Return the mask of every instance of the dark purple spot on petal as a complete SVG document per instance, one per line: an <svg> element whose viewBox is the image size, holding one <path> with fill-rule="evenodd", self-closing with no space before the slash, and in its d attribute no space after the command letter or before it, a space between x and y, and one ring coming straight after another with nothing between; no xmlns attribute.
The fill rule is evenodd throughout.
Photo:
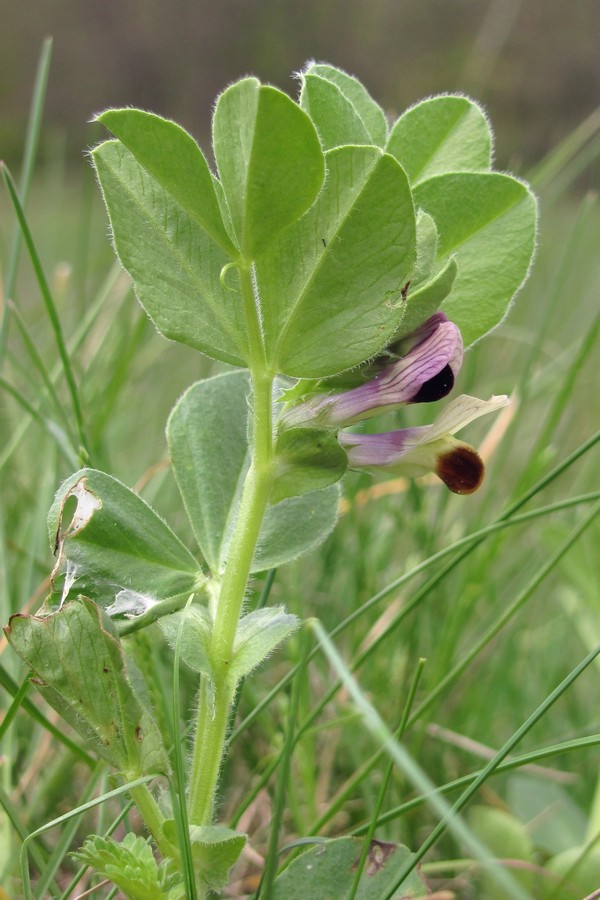
<svg viewBox="0 0 600 900"><path fill-rule="evenodd" d="M484 465L478 453L472 448L467 445L459 445L447 453L439 457L437 462L436 473L452 492L459 494L468 494L476 491L483 481L484 473Z"/></svg>
<svg viewBox="0 0 600 900"><path fill-rule="evenodd" d="M448 363L434 377L423 383L411 401L412 403L433 402L446 396L453 389L455 380L453 371Z"/></svg>

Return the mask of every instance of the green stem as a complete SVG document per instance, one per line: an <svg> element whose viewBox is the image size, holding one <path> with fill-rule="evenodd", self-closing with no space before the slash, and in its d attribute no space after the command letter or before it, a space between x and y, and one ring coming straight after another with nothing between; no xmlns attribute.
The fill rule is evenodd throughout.
<svg viewBox="0 0 600 900"><path fill-rule="evenodd" d="M256 300L249 268L241 268L240 272L250 354L250 368L252 380L253 456L245 481L239 511L217 605L210 651L212 666L212 679L202 679L199 701L197 727L194 743L188 804L190 823L198 825L211 825L219 773L226 743L229 713L236 687L229 675L235 638L246 592L253 558L272 487L274 472L272 407L273 376L266 364Z"/></svg>
<svg viewBox="0 0 600 900"><path fill-rule="evenodd" d="M163 857L169 857L179 861L179 850L164 837L162 827L164 818L149 788L144 784L131 789L129 793L139 810L146 825Z"/></svg>

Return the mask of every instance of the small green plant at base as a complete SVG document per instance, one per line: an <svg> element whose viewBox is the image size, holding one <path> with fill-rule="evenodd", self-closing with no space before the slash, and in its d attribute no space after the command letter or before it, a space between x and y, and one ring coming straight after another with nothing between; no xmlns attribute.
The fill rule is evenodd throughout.
<svg viewBox="0 0 600 900"><path fill-rule="evenodd" d="M420 477L434 472L455 494L472 494L484 480L483 462L475 449L454 435L474 420L507 404L504 395L482 400L465 394L448 401L430 424L374 432L370 420L403 407L442 400L452 393L465 351L499 323L528 274L535 241L536 203L526 183L491 168L491 128L479 105L463 96L435 96L411 108L392 125L358 80L329 65L312 64L301 74L299 102L251 77L227 87L217 100L213 122L214 173L194 139L177 124L137 109L110 109L96 118L114 136L93 148L92 157L108 212L115 251L132 280L139 301L160 332L232 368L190 386L171 411L166 430L172 468L198 549L192 553L151 506L117 479L92 467L81 449L81 468L60 487L49 515L49 532L56 556L52 592L37 615L14 615L6 629L8 641L31 669L41 694L126 784L161 858L158 863L144 839L91 836L75 857L112 881L128 897L201 897L227 889L230 869L244 849L245 836L217 820L219 784L234 704L242 682L304 623L280 605L246 610L251 576L285 565L324 542L337 524L341 481L348 469ZM260 897L326 896L334 884L342 897L379 898L426 893L414 856L404 847L371 840L366 854L359 839L346 837L306 851L279 874L267 868ZM147 702L155 688L129 653L125 638L157 622L175 657L199 676L190 765L184 765L178 721L167 734ZM412 772L411 763L377 716L370 722L399 765ZM520 897L518 884L501 870L490 870L490 879ZM343 667L316 625L311 632L342 676ZM147 785L151 777L167 779L171 787L168 803ZM350 677L347 686L360 706L360 690Z"/></svg>

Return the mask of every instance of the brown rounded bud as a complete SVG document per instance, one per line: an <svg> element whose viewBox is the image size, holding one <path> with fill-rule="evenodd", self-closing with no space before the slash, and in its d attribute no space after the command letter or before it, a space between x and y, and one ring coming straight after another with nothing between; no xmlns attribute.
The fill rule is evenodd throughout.
<svg viewBox="0 0 600 900"><path fill-rule="evenodd" d="M452 492L459 494L468 494L477 490L483 481L484 473L484 465L480 456L473 448L466 444L457 443L452 449L438 457L435 471L438 476Z"/></svg>

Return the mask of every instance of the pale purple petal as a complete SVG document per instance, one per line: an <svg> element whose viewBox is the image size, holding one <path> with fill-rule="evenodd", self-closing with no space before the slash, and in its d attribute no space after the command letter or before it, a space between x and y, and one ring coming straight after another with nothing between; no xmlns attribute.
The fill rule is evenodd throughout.
<svg viewBox="0 0 600 900"><path fill-rule="evenodd" d="M494 395L487 401L468 395L459 395L444 408L432 426L428 440L434 440L446 434L454 434L471 422L482 416L495 411L509 404L509 398L505 395Z"/></svg>
<svg viewBox="0 0 600 900"><path fill-rule="evenodd" d="M369 382L331 399L328 418L332 424L351 423L410 402L420 402L420 392L427 393L426 385L446 370L446 376L443 386L435 388L435 395L426 399L439 399L451 390L462 359L462 341L459 329L442 314L438 312L422 329L419 340L405 356L389 364Z"/></svg>
<svg viewBox="0 0 600 900"><path fill-rule="evenodd" d="M286 420L290 425L314 419L330 426L348 425L408 403L433 401L447 395L452 389L463 358L462 339L458 327L448 320L443 313L436 313L402 344L408 347L406 355L389 363L375 376L364 384L336 395L312 398L286 414Z"/></svg>
<svg viewBox="0 0 600 900"><path fill-rule="evenodd" d="M337 438L347 453L350 466L355 467L386 467L396 464L407 452L413 448L430 428L430 426L422 426L376 434L366 434L346 432L340 432Z"/></svg>

